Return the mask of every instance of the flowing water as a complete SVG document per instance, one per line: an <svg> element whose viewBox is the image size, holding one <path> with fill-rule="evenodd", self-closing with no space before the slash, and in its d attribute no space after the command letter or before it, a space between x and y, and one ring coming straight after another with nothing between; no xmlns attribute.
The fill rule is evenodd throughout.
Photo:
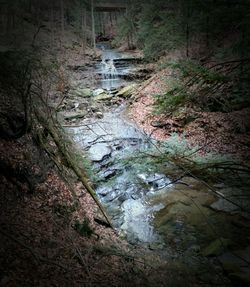
<svg viewBox="0 0 250 287"><path fill-rule="evenodd" d="M154 212L159 210L165 206L159 203L152 206L147 202L147 195L165 187L169 184L169 180L165 175L153 172L145 168L145 170L139 170L137 165L129 158L144 152L150 145L148 137L126 120L122 113L126 107L122 106L106 113L102 119L87 119L82 122L84 126L80 128L71 128L74 134L74 140L80 144L82 148L87 150L90 158L93 162L94 171L99 180L96 191L101 201L106 207L115 227L124 232L130 241L152 242L158 240L159 238L153 227L153 223Z"/></svg>
<svg viewBox="0 0 250 287"><path fill-rule="evenodd" d="M121 58L124 56L121 53L113 49L112 49L108 46L103 44L99 44L99 46L103 51L102 56L100 61L97 61L96 66L96 71L101 77L99 84L100 87L108 91L118 88L123 85L126 85L127 83L123 78L124 76L128 74L130 69L132 66L127 63L125 59Z"/></svg>
<svg viewBox="0 0 250 287"><path fill-rule="evenodd" d="M187 177L173 183L158 167L147 163L147 155L156 143L126 118L126 106L122 104L118 107L110 107L108 111L103 113L103 118L86 118L81 121L81 126L69 128L75 141L87 152L92 163L94 173L97 177L96 190L98 197L106 209L115 227L131 242L136 243L157 244L161 246L165 244L183 252L196 252L200 247L200 241L205 244L223 233L224 238L233 237L241 232L231 221L225 221L225 216L216 210L235 212L239 214L235 207L229 207L209 192L208 188L195 179ZM96 67L97 74L101 75L101 79L96 88L102 88L112 95L112 90L124 85L123 75L129 72L130 66L125 61L120 53L111 49L105 49L101 60L97 62ZM210 228L206 221L209 216L216 223L216 227ZM226 187L219 187L221 193L227 192ZM136 158L143 158L138 164Z"/></svg>
<svg viewBox="0 0 250 287"><path fill-rule="evenodd" d="M76 142L88 153L93 165L94 172L97 176L96 192L112 220L114 226L132 242L152 242L159 241L160 237L155 230L153 225L154 213L160 210L165 205L159 203L151 205L148 200L148 195L169 185L169 180L165 175L155 171L151 168L146 167L139 167L137 163L133 161L133 157L141 154L147 150L151 146L151 142L149 138L133 124L127 120L125 115L126 105L120 105L119 107L111 108L110 111L103 113L102 119L90 118L86 118L81 121L81 127L70 128ZM101 79L97 87L105 90L109 93L113 89L124 85L123 75L129 73L130 65L122 58L122 54L107 47L103 51L101 61L97 62L96 67L97 73L101 75Z"/></svg>

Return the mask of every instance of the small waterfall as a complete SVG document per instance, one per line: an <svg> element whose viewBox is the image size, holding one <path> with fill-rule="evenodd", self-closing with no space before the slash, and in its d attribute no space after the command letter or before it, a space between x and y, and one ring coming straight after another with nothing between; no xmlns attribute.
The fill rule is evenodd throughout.
<svg viewBox="0 0 250 287"><path fill-rule="evenodd" d="M113 59L107 60L103 58L101 64L102 72L104 80L105 79L114 79L118 78L118 73L114 63Z"/></svg>
<svg viewBox="0 0 250 287"><path fill-rule="evenodd" d="M116 88L119 84L120 79L115 65L114 58L116 55L112 50L104 50L102 58L102 60L99 67L100 71L100 73L102 76L102 88L109 90L113 89L111 88Z"/></svg>

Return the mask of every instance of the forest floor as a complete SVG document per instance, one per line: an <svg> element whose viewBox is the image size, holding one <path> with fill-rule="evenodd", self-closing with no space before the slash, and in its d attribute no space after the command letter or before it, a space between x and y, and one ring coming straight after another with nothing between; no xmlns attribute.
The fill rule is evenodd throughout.
<svg viewBox="0 0 250 287"><path fill-rule="evenodd" d="M96 215L97 208L93 200L76 178L72 186L78 199L76 205L70 188L55 167L51 163L45 153L39 149L31 135L27 135L16 141L1 141L0 146L1 164L5 163L7 167L16 173L16 177L11 174L1 174L0 179L1 190L0 205L0 286L135 286L147 286L145 280L148 273L154 271L147 265L150 260L142 259L140 248L136 248L119 238L115 232L111 229L96 223L94 219ZM32 189L29 184L30 180L26 182L25 177L28 169L32 175L38 175L33 182Z"/></svg>
<svg viewBox="0 0 250 287"><path fill-rule="evenodd" d="M15 140L1 139L0 144L0 250L0 286L12 287L18 286L152 286L156 283L159 287L164 282L183 282L184 271L177 266L165 271L168 263L151 250L145 250L138 246L131 245L119 237L115 231L95 221L98 214L98 208L79 180L75 177L68 182L62 177L61 172L39 145L35 134L29 133ZM73 55L69 52L67 59L59 73L58 93L63 93L67 85L64 77L65 67L76 64ZM89 52L80 64L90 63L97 56ZM75 57L81 58L80 51Z"/></svg>
<svg viewBox="0 0 250 287"><path fill-rule="evenodd" d="M37 143L36 132L27 134L17 139L1 139L0 144L0 277L0 286L103 286L124 286L124 281L127 286L147 286L147 274L153 272L146 262L150 262L150 253L149 260L143 258L141 250L130 245L119 237L114 230L100 224L96 223L94 219L98 213L98 209L94 201L77 178L73 177L69 182L61 175L61 171L51 160L48 155ZM72 50L67 51L58 58L63 64L58 72L57 79L57 91L62 97L68 83L65 77L65 71L69 65L84 65L92 61L97 56L89 49L83 59L82 52L78 49L73 54ZM7 104L1 101L1 108L10 109L9 113L12 114L13 103ZM44 61L50 61L49 55Z"/></svg>
<svg viewBox="0 0 250 287"><path fill-rule="evenodd" d="M248 107L241 110L227 113L217 112L197 112L191 107L184 108L177 114L166 114L156 115L154 107L155 102L154 95L163 94L167 87L167 70L158 71L148 82L150 82L135 96L135 100L131 106L129 116L134 122L148 134L158 140L166 140L174 133L184 136L189 142L191 146L198 146L202 148L198 151L202 154L210 152L225 154L244 155L245 160L249 162L250 158L250 108ZM186 124L185 119L191 117L193 120Z"/></svg>
<svg viewBox="0 0 250 287"><path fill-rule="evenodd" d="M0 175L0 286L12 287L17 286L109 286L185 286L197 286L203 279L198 278L177 260L173 261L162 257L162 251L146 249L137 245L132 245L121 239L115 231L94 221L98 214L97 206L80 182L75 178L70 184L63 178L55 165L51 163L46 153L40 149L32 135L28 134L17 140L2 140L0 144L0 156L1 168L9 169ZM77 203L73 195L72 188L76 195ZM188 280L188 285L184 282Z"/></svg>

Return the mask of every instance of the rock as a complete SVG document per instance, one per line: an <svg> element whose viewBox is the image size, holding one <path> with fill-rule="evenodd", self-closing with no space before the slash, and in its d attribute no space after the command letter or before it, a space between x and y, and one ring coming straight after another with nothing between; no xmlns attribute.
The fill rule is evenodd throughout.
<svg viewBox="0 0 250 287"><path fill-rule="evenodd" d="M75 88L75 89L80 87L82 83L82 81L80 80L71 80L71 87Z"/></svg>
<svg viewBox="0 0 250 287"><path fill-rule="evenodd" d="M89 150L90 159L93 161L99 162L97 161L102 161L103 159L111 154L111 148L105 143L98 143L94 145L89 149Z"/></svg>
<svg viewBox="0 0 250 287"><path fill-rule="evenodd" d="M114 217L116 218L112 218L113 226L119 230L120 226L124 223L124 219L121 217L116 217L118 218Z"/></svg>
<svg viewBox="0 0 250 287"><path fill-rule="evenodd" d="M150 243L148 246L149 249L152 250L161 250L165 248L163 247L165 247L163 243L159 242L152 242L154 243Z"/></svg>
<svg viewBox="0 0 250 287"><path fill-rule="evenodd" d="M75 104L73 102L69 102L66 106L67 111L68 110L71 110L75 108Z"/></svg>
<svg viewBox="0 0 250 287"><path fill-rule="evenodd" d="M113 189L111 187L107 187L103 186L105 187L101 187L96 190L97 194L102 195L100 196L105 196L112 192Z"/></svg>
<svg viewBox="0 0 250 287"><path fill-rule="evenodd" d="M137 200L141 198L141 195L139 194L132 194L131 197L133 200Z"/></svg>
<svg viewBox="0 0 250 287"><path fill-rule="evenodd" d="M115 176L117 174L117 170L115 169L111 170L107 170L103 172L100 176L106 179L110 179L110 178Z"/></svg>
<svg viewBox="0 0 250 287"><path fill-rule="evenodd" d="M122 203L130 198L130 196L128 194L124 193L122 194L118 197L118 201L121 203Z"/></svg>
<svg viewBox="0 0 250 287"><path fill-rule="evenodd" d="M105 90L101 89L97 89L93 91L93 96L95 97L101 94L105 93Z"/></svg>
<svg viewBox="0 0 250 287"><path fill-rule="evenodd" d="M104 116L102 112L99 111L95 113L95 116L100 119L104 117L102 116Z"/></svg>
<svg viewBox="0 0 250 287"><path fill-rule="evenodd" d="M79 103L78 108L79 110L83 110L87 109L88 104L84 102L80 102L82 103Z"/></svg>
<svg viewBox="0 0 250 287"><path fill-rule="evenodd" d="M144 182L144 183L148 183L147 179L148 175L144 173L141 173L136 176Z"/></svg>
<svg viewBox="0 0 250 287"><path fill-rule="evenodd" d="M84 111L81 111L77 112L70 112L64 113L64 119L68 121L71 120L84 118L87 114L88 113Z"/></svg>
<svg viewBox="0 0 250 287"><path fill-rule="evenodd" d="M213 241L204 249L203 248L202 255L205 256L217 256L223 253L224 249L225 248L229 246L232 243L230 239L221 238Z"/></svg>
<svg viewBox="0 0 250 287"><path fill-rule="evenodd" d="M116 199L119 195L115 190L114 190L106 195L104 199L105 199L105 202L111 202Z"/></svg>
<svg viewBox="0 0 250 287"><path fill-rule="evenodd" d="M94 97L94 100L97 101L101 101L110 100L113 96L110 94L104 93L102 93Z"/></svg>
<svg viewBox="0 0 250 287"><path fill-rule="evenodd" d="M131 96L135 89L137 85L136 84L132 84L132 85L127 86L121 89L116 95L117 96L123 97L127 97Z"/></svg>
<svg viewBox="0 0 250 287"><path fill-rule="evenodd" d="M137 176L143 183L151 185L153 189L161 189L163 188L170 183L170 181L164 174L160 174L156 173L152 174L140 173L142 174L138 174Z"/></svg>
<svg viewBox="0 0 250 287"><path fill-rule="evenodd" d="M70 92L70 93L72 96L76 96L85 98L86 97L90 97L92 96L92 92L91 89L85 88L77 88L77 89Z"/></svg>
<svg viewBox="0 0 250 287"><path fill-rule="evenodd" d="M113 88L111 88L110 92L111 94L115 94L119 92L117 89Z"/></svg>
<svg viewBox="0 0 250 287"><path fill-rule="evenodd" d="M211 205L209 206L213 209L217 211L232 212L238 211L239 209L239 207L238 207L233 204L222 198L219 199L219 200L215 202Z"/></svg>
<svg viewBox="0 0 250 287"><path fill-rule="evenodd" d="M91 107L90 105L90 110L94 113L99 111L99 107L94 105L92 105Z"/></svg>
<svg viewBox="0 0 250 287"><path fill-rule="evenodd" d="M154 175L148 177L147 179L148 183L152 185L155 189L159 189L163 188L171 182L164 174L155 173Z"/></svg>

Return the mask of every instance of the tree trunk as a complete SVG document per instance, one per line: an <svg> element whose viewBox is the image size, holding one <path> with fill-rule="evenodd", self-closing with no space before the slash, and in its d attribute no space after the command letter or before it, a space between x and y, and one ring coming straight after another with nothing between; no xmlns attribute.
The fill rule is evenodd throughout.
<svg viewBox="0 0 250 287"><path fill-rule="evenodd" d="M190 14L190 10L189 3L187 3L187 11L186 26L186 57L189 58L189 45L190 29L189 22Z"/></svg>
<svg viewBox="0 0 250 287"><path fill-rule="evenodd" d="M54 37L55 39L54 30L54 11L53 2L51 2L50 9L50 22L51 38L51 47L55 46L54 45L55 40Z"/></svg>
<svg viewBox="0 0 250 287"><path fill-rule="evenodd" d="M206 20L206 47L208 51L209 54L210 46L210 19L209 15L207 15Z"/></svg>
<svg viewBox="0 0 250 287"><path fill-rule="evenodd" d="M82 20L81 18L82 22L81 20L82 26L81 24L82 36L81 34L82 42L82 50L84 54L86 46L87 38L87 16L86 9L84 8L82 8Z"/></svg>
<svg viewBox="0 0 250 287"><path fill-rule="evenodd" d="M91 11L92 27L92 43L94 50L96 47L95 32L95 24L94 9L94 0L91 0Z"/></svg>
<svg viewBox="0 0 250 287"><path fill-rule="evenodd" d="M64 34L65 27L64 24L64 0L62 0L60 1L61 15L61 42L63 42Z"/></svg>

